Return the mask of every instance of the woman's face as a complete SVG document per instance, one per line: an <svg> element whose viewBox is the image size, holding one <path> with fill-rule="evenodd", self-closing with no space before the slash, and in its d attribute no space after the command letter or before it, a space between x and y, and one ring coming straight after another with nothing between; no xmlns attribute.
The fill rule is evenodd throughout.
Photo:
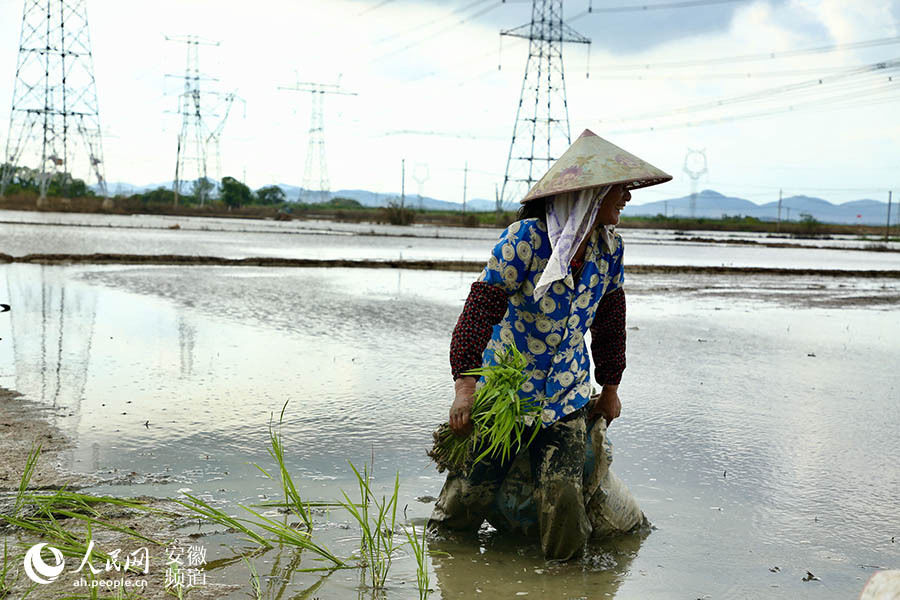
<svg viewBox="0 0 900 600"><path fill-rule="evenodd" d="M597 219L599 224L606 225L614 225L618 224L621 210L623 210L627 202L631 199L631 192L625 188L624 184L618 184L613 186L603 199L600 206Z"/></svg>

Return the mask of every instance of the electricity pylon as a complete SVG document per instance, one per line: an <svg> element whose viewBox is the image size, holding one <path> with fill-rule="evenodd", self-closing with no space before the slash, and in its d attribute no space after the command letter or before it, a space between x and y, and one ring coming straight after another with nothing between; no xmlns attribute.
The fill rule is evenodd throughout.
<svg viewBox="0 0 900 600"><path fill-rule="evenodd" d="M688 149L683 166L683 171L690 177L692 184L692 189L690 199L690 218L696 218L696 203L698 194L697 190L699 178L708 172L707 158L705 153L705 149L700 150Z"/></svg>
<svg viewBox="0 0 900 600"><path fill-rule="evenodd" d="M529 39L529 50L502 189L497 201L499 211L505 202L521 199L531 187L571 143L562 51L565 42L590 44L590 39L576 32L563 21L563 0L533 0L531 22L510 30L501 31L500 35Z"/></svg>
<svg viewBox="0 0 900 600"><path fill-rule="evenodd" d="M183 116L177 142L175 175L173 182L174 204L178 205L180 195L185 195L183 187L186 181L197 181L196 191L201 205L205 203L210 184L207 170L208 128L204 119L209 112L207 96L208 92L201 90L201 81L216 81L216 79L201 75L199 68L199 46L219 46L220 42L203 41L198 36L189 35L181 37L172 37L166 36L165 40L186 43L187 53L185 72L183 76L169 75L167 76L183 78L184 84L183 92L179 96L177 113Z"/></svg>
<svg viewBox="0 0 900 600"><path fill-rule="evenodd" d="M312 97L312 108L309 132L308 146L300 200L325 201L330 191L330 184L328 176L324 132L324 98L325 94L350 95L358 95L354 92L344 91L339 85L305 82L299 82L292 86L279 86L279 89L293 91L310 93Z"/></svg>
<svg viewBox="0 0 900 600"><path fill-rule="evenodd" d="M61 175L59 192L65 194L75 175L82 175L86 184L94 178L102 196L107 196L104 172L100 120L85 0L25 0L9 129L5 154L0 165L0 197L14 180L37 183L39 191L39 205L45 200L51 180Z"/></svg>

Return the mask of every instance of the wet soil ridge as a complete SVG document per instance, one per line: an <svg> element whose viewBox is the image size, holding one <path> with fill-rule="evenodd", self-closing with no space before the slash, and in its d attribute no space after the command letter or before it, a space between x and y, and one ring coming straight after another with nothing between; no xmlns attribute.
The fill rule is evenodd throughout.
<svg viewBox="0 0 900 600"><path fill-rule="evenodd" d="M16 256L0 253L0 263L20 263L54 265L91 264L206 266L297 267L310 268L384 268L447 271L481 271L484 267L483 261L406 260L362 260L265 257L253 257L234 259L210 256L174 255L152 255L105 253L83 254L32 254ZM805 275L895 279L900 278L900 269L890 270L795 269L781 268L661 265L629 265L628 269L631 274L720 274L743 275Z"/></svg>

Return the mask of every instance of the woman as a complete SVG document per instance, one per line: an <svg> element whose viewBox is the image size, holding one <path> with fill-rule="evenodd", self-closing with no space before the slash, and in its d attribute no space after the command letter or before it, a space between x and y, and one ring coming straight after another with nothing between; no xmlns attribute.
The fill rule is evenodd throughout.
<svg viewBox="0 0 900 600"><path fill-rule="evenodd" d="M456 393L448 422L455 433L464 435L471 427L469 420L477 379L463 374L478 366L495 364L495 354L513 343L527 357L531 376L519 391L521 397L538 399L542 405L540 433L529 449L542 550L548 559L569 559L579 554L592 530L581 493L586 446L586 421L602 415L608 423L619 416L621 406L617 391L625 363L625 304L621 237L612 230L630 197L630 189L663 183L672 177L586 130L527 195L517 220L501 236L484 271L473 286L453 334L450 355ZM449 473L430 522L453 529L477 529L491 514L499 486L511 464L496 460L479 462L469 474ZM591 350L595 364L595 378L603 388L598 401L588 408L592 388L584 336L589 328L592 334Z"/></svg>

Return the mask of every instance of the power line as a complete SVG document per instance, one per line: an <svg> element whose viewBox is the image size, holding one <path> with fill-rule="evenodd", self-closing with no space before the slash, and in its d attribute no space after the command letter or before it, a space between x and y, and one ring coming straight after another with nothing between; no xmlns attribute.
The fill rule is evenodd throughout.
<svg viewBox="0 0 900 600"><path fill-rule="evenodd" d="M668 130L718 124L793 112L809 108L824 107L830 109L869 106L896 101L895 97L873 99L874 96L900 91L900 81L893 81L890 77L888 85L859 90L854 93L828 97L755 112L685 122L611 131L610 133L619 134ZM873 101L867 102L856 102L862 97Z"/></svg>
<svg viewBox="0 0 900 600"><path fill-rule="evenodd" d="M648 80L671 81L728 79L748 80L758 78L770 78L828 74L853 72L861 67L859 65L850 67L824 67L813 69L795 69L771 71L745 72L695 73L680 74L674 75L652 73L648 75L642 74L638 75L632 74L608 74L594 75L595 79L643 81Z"/></svg>
<svg viewBox="0 0 900 600"><path fill-rule="evenodd" d="M440 137L444 138L482 140L506 140L506 137L492 136L487 136L479 134L474 134L462 132L450 131L424 130L406 129L398 129L394 130L387 130L377 135L369 136L374 138L383 137L406 136Z"/></svg>
<svg viewBox="0 0 900 600"><path fill-rule="evenodd" d="M376 63L426 42L430 42L459 26L464 24L491 11L501 6L503 2L497 2L493 4L467 16L452 24L435 32L430 33L404 46L395 49L374 58L366 63L370 65ZM476 0L471 6L483 3L485 0Z"/></svg>
<svg viewBox="0 0 900 600"><path fill-rule="evenodd" d="M639 64L609 65L605 66L603 70L645 70L661 68L680 68L742 62L751 62L763 60L789 58L813 54L836 52L896 44L900 43L900 36L839 44L834 44L804 49L760 53L714 58Z"/></svg>
<svg viewBox="0 0 900 600"><path fill-rule="evenodd" d="M475 0L464 6L458 8L446 15L434 18L405 29L382 37L370 42L364 42L367 47L375 46L390 41L408 34L408 33L421 32L423 29L462 13L489 0Z"/></svg>
<svg viewBox="0 0 900 600"><path fill-rule="evenodd" d="M626 5L606 7L593 8L591 3L586 11L572 18L572 20L594 13L611 13L634 12L642 12L656 10L667 10L674 9L691 8L721 4L750 3L750 0L683 0L685 1L652 4L634 5Z"/></svg>
<svg viewBox="0 0 900 600"><path fill-rule="evenodd" d="M377 10L396 0L383 0L375 5L367 8L357 13L355 16L359 17L369 13Z"/></svg>
<svg viewBox="0 0 900 600"><path fill-rule="evenodd" d="M867 187L840 187L836 188L832 187L813 187L804 185L801 189L805 190L819 192L827 191L832 192L888 192L891 188L886 187L881 188ZM784 185L770 185L742 183L738 184L736 183L716 181L708 181L707 184L711 186L728 187L747 187L760 189L775 190L783 189ZM763 195L763 193L755 194L756 195Z"/></svg>
<svg viewBox="0 0 900 600"><path fill-rule="evenodd" d="M713 109L734 104L759 100L791 92L804 91L824 85L841 81L848 78L876 73L880 71L892 71L900 68L900 58L889 61L884 61L856 68L845 73L772 88L768 88L750 93L677 108L673 108L617 119L602 121L601 122L615 122L619 123L644 120Z"/></svg>

